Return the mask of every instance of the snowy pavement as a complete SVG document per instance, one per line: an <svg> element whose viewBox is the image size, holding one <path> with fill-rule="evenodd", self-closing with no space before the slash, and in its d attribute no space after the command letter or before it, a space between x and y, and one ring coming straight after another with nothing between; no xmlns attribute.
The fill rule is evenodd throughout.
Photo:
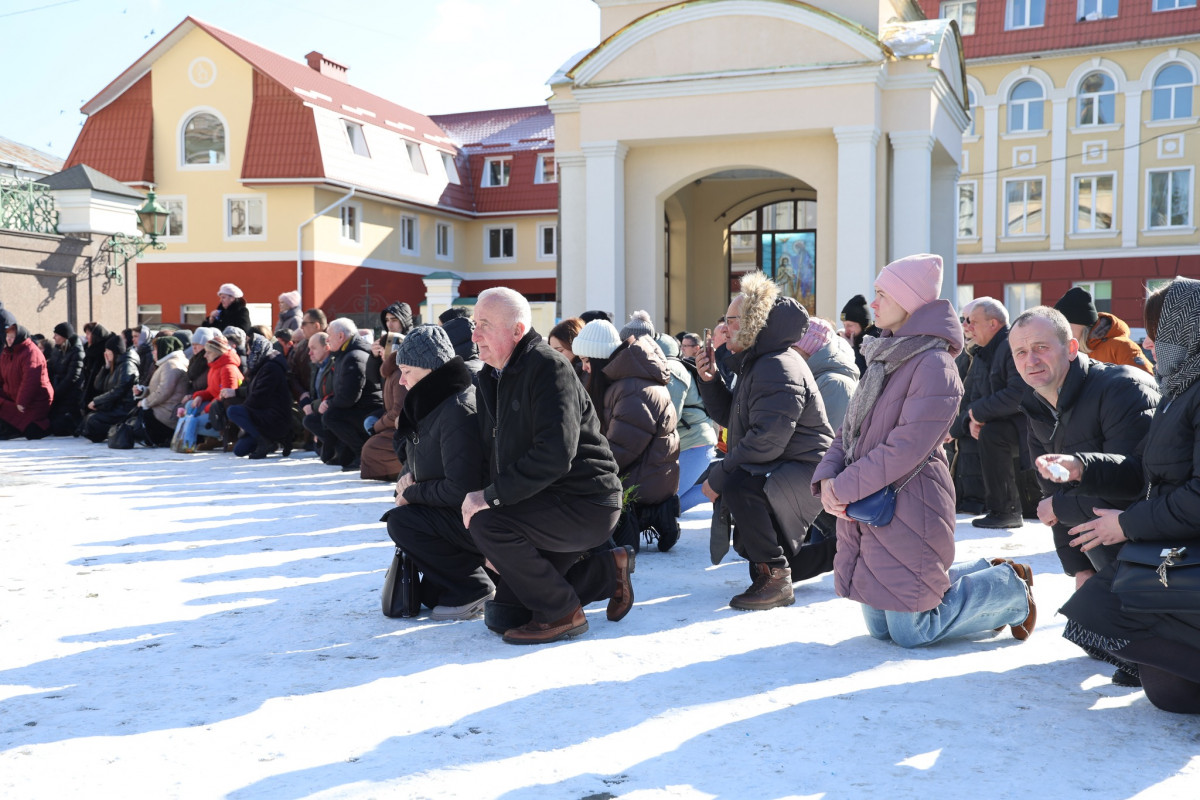
<svg viewBox="0 0 1200 800"><path fill-rule="evenodd" d="M307 455L253 462L223 454L179 455L163 450L114 451L79 439L0 444L0 798L30 798L548 798L1057 798L1200 797L1200 719L1157 712L1140 691L1111 686L1111 667L1087 658L1060 636L1064 619L1055 613L1074 583L1059 572L1048 529L1034 524L1016 532L976 530L960 519L958 558L1005 555L1032 562L1040 613L1037 631L1023 644L1002 633L911 652L868 638L856 604L834 597L830 574L796 586L796 605L767 612L732 612L726 602L749 583L744 561L708 565L708 505L686 514L683 538L672 552L642 551L634 578L637 603L625 621L608 623L602 604L588 608L591 630L578 640L541 647L508 646L478 622L393 621L380 614L379 591L392 551L379 517L390 505L390 487L337 472Z"/></svg>

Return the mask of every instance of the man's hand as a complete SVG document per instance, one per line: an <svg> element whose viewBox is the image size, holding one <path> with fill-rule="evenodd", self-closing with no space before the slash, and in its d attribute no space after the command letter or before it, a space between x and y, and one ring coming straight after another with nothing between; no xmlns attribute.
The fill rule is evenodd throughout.
<svg viewBox="0 0 1200 800"><path fill-rule="evenodd" d="M1071 455L1053 454L1045 454L1038 457L1035 461L1035 466L1042 478L1058 483L1079 482L1082 478L1083 466L1080 460ZM1056 465L1066 471L1065 479L1060 470L1052 469L1052 465Z"/></svg>
<svg viewBox="0 0 1200 800"><path fill-rule="evenodd" d="M396 492L395 503L396 506L404 506L410 504L404 497L404 492L409 486L413 485L414 481L411 473L407 472L399 476L395 488Z"/></svg>
<svg viewBox="0 0 1200 800"><path fill-rule="evenodd" d="M93 411L96 409L94 401L92 401L88 403L88 409Z"/></svg>
<svg viewBox="0 0 1200 800"><path fill-rule="evenodd" d="M705 382L710 382L714 379L716 371L716 367L709 355L707 348L702 346L696 356L696 367L700 378Z"/></svg>
<svg viewBox="0 0 1200 800"><path fill-rule="evenodd" d="M383 358L383 348L382 344L378 341L371 344L371 350L372 354L376 357Z"/></svg>
<svg viewBox="0 0 1200 800"><path fill-rule="evenodd" d="M968 410L969 422L969 432L974 439L978 440L982 428L985 423L977 421L973 414L972 410Z"/></svg>
<svg viewBox="0 0 1200 800"><path fill-rule="evenodd" d="M1081 524L1071 529L1069 533L1073 538L1070 545L1080 548L1082 552L1086 552L1100 545L1116 544L1127 540L1119 523L1119 516L1121 511L1114 509L1092 509L1098 518Z"/></svg>
<svg viewBox="0 0 1200 800"><path fill-rule="evenodd" d="M236 390L231 388L222 388L219 392L219 399L226 399L232 397L236 395Z"/></svg>
<svg viewBox="0 0 1200 800"><path fill-rule="evenodd" d="M711 485L707 479L702 483L702 493L710 502L714 502L718 499L719 495L711 486Z"/></svg>
<svg viewBox="0 0 1200 800"><path fill-rule="evenodd" d="M835 492L833 487L834 481L831 477L821 480L821 500L825 511L836 517L843 519L850 519L846 515L845 510L848 504L840 501Z"/></svg>
<svg viewBox="0 0 1200 800"><path fill-rule="evenodd" d="M1048 497L1040 501L1037 507L1037 514L1040 521L1044 524L1050 526L1056 525L1058 521L1053 508L1052 497Z"/></svg>
<svg viewBox="0 0 1200 800"><path fill-rule="evenodd" d="M318 413L324 414L328 410L329 404L328 399L322 400L318 408Z"/></svg>
<svg viewBox="0 0 1200 800"><path fill-rule="evenodd" d="M313 413L311 404L305 404L302 408L305 415L310 415Z"/></svg>
<svg viewBox="0 0 1200 800"><path fill-rule="evenodd" d="M476 513L480 511L488 508L485 500L483 490L468 493L465 497L462 507L462 518L464 526L469 529L471 520Z"/></svg>

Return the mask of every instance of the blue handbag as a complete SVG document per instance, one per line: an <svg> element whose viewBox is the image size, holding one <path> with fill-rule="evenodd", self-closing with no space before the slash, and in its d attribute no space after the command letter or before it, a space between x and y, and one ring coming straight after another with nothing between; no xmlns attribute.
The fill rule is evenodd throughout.
<svg viewBox="0 0 1200 800"><path fill-rule="evenodd" d="M846 515L856 521L875 527L883 527L889 524L893 518L898 494L923 468L934 457L932 452L928 458L897 488L892 485L888 485L877 491L857 501L850 503L846 508Z"/></svg>

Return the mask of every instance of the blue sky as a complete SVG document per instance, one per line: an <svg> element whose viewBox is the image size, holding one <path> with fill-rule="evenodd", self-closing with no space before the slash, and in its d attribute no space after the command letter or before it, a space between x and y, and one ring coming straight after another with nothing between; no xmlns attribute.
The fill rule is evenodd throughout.
<svg viewBox="0 0 1200 800"><path fill-rule="evenodd" d="M590 0L316 0L0 0L0 135L65 158L79 132L83 118L78 109L189 14L298 61L314 49L348 66L352 84L426 114L537 104L550 94L545 81L572 55L599 42L599 11Z"/></svg>

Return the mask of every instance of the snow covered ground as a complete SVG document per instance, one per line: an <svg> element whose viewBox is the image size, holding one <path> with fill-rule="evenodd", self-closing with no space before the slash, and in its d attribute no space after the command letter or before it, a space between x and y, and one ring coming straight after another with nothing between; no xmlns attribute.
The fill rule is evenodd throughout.
<svg viewBox="0 0 1200 800"><path fill-rule="evenodd" d="M590 798L1200 797L1200 720L1157 712L1139 691L1111 686L1111 668L1089 659L1060 636L1063 620L1054 613L1073 586L1059 571L1047 528L987 532L959 521L959 558L1004 555L1032 562L1041 617L1033 638L1020 644L1007 633L912 652L868 638L855 603L834 597L830 575L797 586L795 606L757 614L731 611L726 601L748 583L744 561L708 565L707 505L688 514L682 542L669 554L643 550L634 579L637 604L625 621L608 623L602 605L588 609L592 630L575 641L540 647L507 646L478 622L393 621L380 615L379 590L392 551L379 517L390 504L390 487L339 473L308 456L252 462L223 454L178 455L162 450L113 451L78 439L0 444L0 797L35 798Z"/></svg>

